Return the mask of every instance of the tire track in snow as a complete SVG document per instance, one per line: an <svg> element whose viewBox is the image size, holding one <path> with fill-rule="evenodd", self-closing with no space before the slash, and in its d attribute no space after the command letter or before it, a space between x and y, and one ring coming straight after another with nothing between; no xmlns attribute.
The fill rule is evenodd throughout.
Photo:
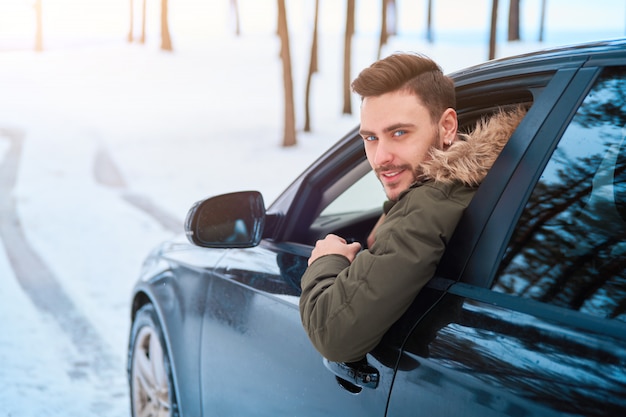
<svg viewBox="0 0 626 417"><path fill-rule="evenodd" d="M67 335L82 357L72 363L73 368L69 372L71 377L78 378L84 377L92 369L100 377L109 372L119 372L121 364L106 349L107 345L93 326L77 307L64 290L53 273L36 251L29 243L26 237L16 210L16 206L12 193L15 186L24 138L24 133L16 130L0 129L0 136L8 140L11 145L0 163L0 237L5 243L6 254L16 277L20 285L38 309L50 315Z"/></svg>
<svg viewBox="0 0 626 417"><path fill-rule="evenodd" d="M124 193L121 198L150 216L160 224L165 229L177 233L183 233L183 222L177 218L174 217L156 205L147 197L138 194L130 193ZM97 182L108 187L126 189L126 182L123 177L112 158L104 148L100 148L97 152L94 161L94 177Z"/></svg>

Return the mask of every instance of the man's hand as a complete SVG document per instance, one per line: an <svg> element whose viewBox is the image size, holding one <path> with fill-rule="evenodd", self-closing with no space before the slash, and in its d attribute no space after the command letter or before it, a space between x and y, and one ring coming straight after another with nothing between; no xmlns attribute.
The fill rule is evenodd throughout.
<svg viewBox="0 0 626 417"><path fill-rule="evenodd" d="M308 265L310 265L317 259L325 255L333 254L344 255L351 264L356 255L361 250L361 245L359 242L355 242L348 244L345 239L333 234L329 234L323 239L317 241L315 246L308 261Z"/></svg>

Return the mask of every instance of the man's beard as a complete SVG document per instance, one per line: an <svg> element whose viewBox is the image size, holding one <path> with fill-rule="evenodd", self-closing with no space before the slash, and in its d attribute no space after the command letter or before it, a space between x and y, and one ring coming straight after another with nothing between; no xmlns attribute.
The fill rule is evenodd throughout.
<svg viewBox="0 0 626 417"><path fill-rule="evenodd" d="M433 144L420 163L414 168L410 164L394 165L388 165L379 167L374 171L382 186L383 182L380 180L381 172L389 171L404 170L411 171L413 174L413 179L407 188L398 192L396 198L390 198L388 194L387 197L392 201L397 201L400 195L401 195L417 183L424 181L424 175L421 163L431 159L431 154L430 149L435 148L433 147L440 148L436 145L440 143L440 133L437 131L433 140L432 143ZM386 194L386 191L384 185L383 187Z"/></svg>
<svg viewBox="0 0 626 417"><path fill-rule="evenodd" d="M392 192L385 187L385 183L382 179L383 177L382 172L398 171L409 172L414 172L413 167L407 164L402 165L387 165L379 167L375 169L375 173L383 188L383 190L390 201L397 201L400 194L406 190L400 190L395 197L391 197L390 192Z"/></svg>
<svg viewBox="0 0 626 417"><path fill-rule="evenodd" d="M416 184L424 181L424 175L423 170L421 164L414 168L407 164L403 165L389 165L377 168L375 171L375 173L381 184L390 201L398 201L399 196ZM403 170L407 171L412 172L413 178L411 182L406 189L400 190L395 198L391 198L387 193L387 191L381 180L381 172L390 171L394 171L396 170Z"/></svg>

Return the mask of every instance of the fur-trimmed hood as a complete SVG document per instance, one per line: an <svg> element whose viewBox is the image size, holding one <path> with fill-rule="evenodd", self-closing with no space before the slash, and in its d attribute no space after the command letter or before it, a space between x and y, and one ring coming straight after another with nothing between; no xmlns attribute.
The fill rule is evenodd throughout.
<svg viewBox="0 0 626 417"><path fill-rule="evenodd" d="M476 125L473 131L467 134L460 134L455 142L447 150L433 149L430 154L432 158L422 163L422 169L424 180L434 180L438 182L447 183L460 181L469 186L478 186L485 177L503 148L527 112L521 105L512 109L502 110L488 118L480 120Z"/></svg>

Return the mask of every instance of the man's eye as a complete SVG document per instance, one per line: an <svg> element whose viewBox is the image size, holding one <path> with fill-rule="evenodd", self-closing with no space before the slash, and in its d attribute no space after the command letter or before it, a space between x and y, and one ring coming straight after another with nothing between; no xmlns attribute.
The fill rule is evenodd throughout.
<svg viewBox="0 0 626 417"><path fill-rule="evenodd" d="M394 137L398 137L403 135L406 134L406 131L402 130L396 130L398 131L394 131L393 134Z"/></svg>
<svg viewBox="0 0 626 417"><path fill-rule="evenodd" d="M378 138L375 136L371 136L372 135L368 136L363 136L363 140L366 141L370 142L372 141L376 141Z"/></svg>

